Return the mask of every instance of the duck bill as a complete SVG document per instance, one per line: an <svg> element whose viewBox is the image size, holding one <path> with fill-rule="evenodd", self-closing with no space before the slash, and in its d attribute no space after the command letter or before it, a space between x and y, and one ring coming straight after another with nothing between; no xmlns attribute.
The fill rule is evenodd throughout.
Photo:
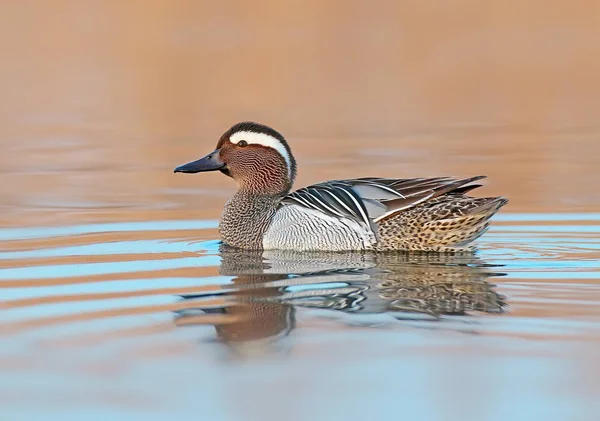
<svg viewBox="0 0 600 421"><path fill-rule="evenodd" d="M221 170L225 169L225 163L220 159L219 154L219 149L217 149L204 157L198 160L187 163L178 167L174 169L174 173L180 172L181 173L194 173L212 171Z"/></svg>

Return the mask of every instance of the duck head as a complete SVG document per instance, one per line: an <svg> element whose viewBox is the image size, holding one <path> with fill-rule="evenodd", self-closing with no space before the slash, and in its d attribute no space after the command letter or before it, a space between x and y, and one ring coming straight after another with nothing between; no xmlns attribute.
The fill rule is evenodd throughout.
<svg viewBox="0 0 600 421"><path fill-rule="evenodd" d="M194 173L218 170L224 174L233 178L238 184L239 190L256 194L267 195L279 195L288 193L292 186L296 173L296 165L295 160L285 139L279 132L267 126L252 122L242 122L233 126L222 135L218 142L215 150L202 158L177 167L173 172Z"/></svg>

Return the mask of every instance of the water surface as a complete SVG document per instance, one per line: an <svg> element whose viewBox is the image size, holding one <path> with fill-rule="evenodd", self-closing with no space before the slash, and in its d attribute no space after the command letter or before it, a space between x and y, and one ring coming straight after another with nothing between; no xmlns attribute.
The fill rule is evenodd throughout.
<svg viewBox="0 0 600 421"><path fill-rule="evenodd" d="M327 420L382 419L559 421L600 420L600 376L597 361L600 350L600 129L598 125L600 49L597 2L531 1L344 2L210 2L183 0L164 2L29 1L5 4L0 15L0 75L0 420ZM299 165L298 187L325 180L364 177L490 176L474 195L509 197L475 256L457 256L294 253L244 253L220 246L216 229L221 208L236 186L221 174L175 175L172 168L212 151L222 131L241 120L257 120L278 128L288 139Z"/></svg>
<svg viewBox="0 0 600 421"><path fill-rule="evenodd" d="M549 419L561 419L579 411L583 417L599 410L594 391L598 384L594 363L600 342L600 235L599 214L504 213L484 238L476 255L255 252L234 250L218 243L214 220L158 221L2 229L0 326L3 342L0 358L2 405L14 419L37 419L51 413L74 419L85 416L161 419L173 416L188 418L198 411L209 419L251 419L288 410L288 405L301 403L293 417L340 419L349 400L361 403L352 411L365 416L388 416L397 403L406 412L439 417L449 411L469 417L486 411L488 399L507 403L485 419L526 418L513 415L521 405Z"/></svg>

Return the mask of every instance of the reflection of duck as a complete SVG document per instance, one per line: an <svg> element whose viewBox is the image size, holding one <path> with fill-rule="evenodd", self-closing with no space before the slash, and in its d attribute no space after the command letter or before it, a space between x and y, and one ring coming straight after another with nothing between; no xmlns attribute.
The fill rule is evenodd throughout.
<svg viewBox="0 0 600 421"><path fill-rule="evenodd" d="M498 313L503 311L505 304L502 297L493 290L493 286L487 282L487 278L503 274L494 272L475 256L469 255L383 253L359 253L352 255L327 254L319 260L319 254L312 254L310 260L304 265L332 265L334 256L342 256L340 269L324 268L316 272L305 272L297 275L296 281L305 285L294 288L284 288L288 293L282 296L282 300L301 306L322 307L351 312L376 313L414 312L425 313L434 316L454 314L458 315L473 311L492 313ZM298 266L298 254L286 252L264 252L265 256L279 265L294 267ZM336 288L306 288L307 283L336 283Z"/></svg>
<svg viewBox="0 0 600 421"><path fill-rule="evenodd" d="M222 135L215 150L202 159L177 167L174 172L191 173L218 170L234 179L238 185L238 191L225 206L220 224L220 231L223 241L233 246L249 249L324 250L331 251L360 250L410 250L452 252L470 250L472 242L487 230L490 218L508 201L501 197L474 198L466 194L481 185L472 183L485 177L479 176L463 179L456 179L448 177L406 179L366 178L328 181L303 188L290 193L296 174L296 163L288 144L282 135L270 127L255 123L243 122L235 125Z"/></svg>
<svg viewBox="0 0 600 421"><path fill-rule="evenodd" d="M250 251L222 245L220 273L233 277L233 285L227 285L217 292L184 296L183 299L195 299L194 308L209 314L223 315L222 322L211 317L206 323L215 325L219 339L235 348L264 348L264 343L277 342L294 328L295 307L309 307L335 310L351 313L388 313L397 317L406 313L420 313L436 317L449 314L460 315L470 312L502 313L505 306L502 296L496 293L486 278L499 275L474 255L376 253L338 253L275 251ZM179 313L178 322L188 324L186 320L196 317L193 310ZM213 299L207 306L202 301L216 296L224 300L215 308ZM204 323L201 316L196 322Z"/></svg>

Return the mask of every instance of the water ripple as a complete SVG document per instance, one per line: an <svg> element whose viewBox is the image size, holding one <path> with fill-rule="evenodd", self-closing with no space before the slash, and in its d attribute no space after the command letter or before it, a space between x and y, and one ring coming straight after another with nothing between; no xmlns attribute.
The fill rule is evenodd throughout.
<svg viewBox="0 0 600 421"><path fill-rule="evenodd" d="M568 352L573 343L600 342L600 224L600 214L502 214L480 244L480 251L475 255L255 252L232 249L216 240L216 221L184 220L0 229L3 241L0 256L0 332L6 340L0 355L0 367L21 367L23 377L48 370L35 364L41 349L45 358L58 359L68 349L72 366L80 368L105 357L112 365L124 360L131 366L151 360L153 369L165 369L158 361L168 361L168 367L190 364L206 376L216 360L258 361L262 358L306 358L308 364L314 355L343 355L367 347L384 359L410 354L423 355L442 349L467 355L482 347L503 354L534 355L536 362L545 355Z"/></svg>

